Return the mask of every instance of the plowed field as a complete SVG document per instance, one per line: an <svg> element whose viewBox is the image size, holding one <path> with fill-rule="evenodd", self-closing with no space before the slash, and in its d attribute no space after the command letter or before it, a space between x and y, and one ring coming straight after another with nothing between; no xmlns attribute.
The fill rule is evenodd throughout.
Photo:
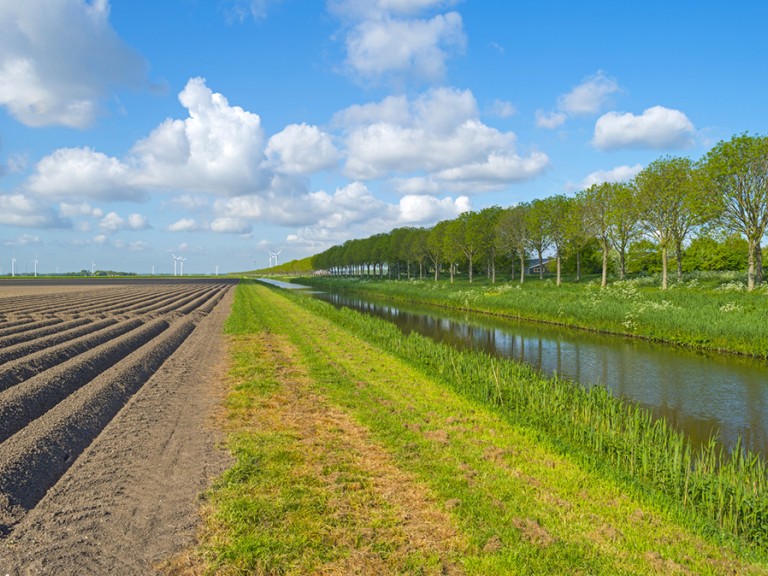
<svg viewBox="0 0 768 576"><path fill-rule="evenodd" d="M223 363L222 324L231 308L231 282L202 280L134 281L128 282L0 283L0 574L134 574L151 572L152 566L186 545L194 535L196 496L223 467L225 455L215 449L215 437L205 426L215 400L215 378Z"/></svg>

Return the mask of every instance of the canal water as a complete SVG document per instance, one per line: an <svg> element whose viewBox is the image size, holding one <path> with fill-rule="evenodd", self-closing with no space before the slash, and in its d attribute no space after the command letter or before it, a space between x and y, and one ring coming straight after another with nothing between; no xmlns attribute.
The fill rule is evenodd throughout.
<svg viewBox="0 0 768 576"><path fill-rule="evenodd" d="M415 332L456 347L477 350L531 364L545 374L555 374L587 386L602 385L618 396L648 408L688 435L694 443L705 442L716 433L727 448L733 448L739 435L750 450L768 456L768 363L732 356L698 353L653 343L529 322L466 314L348 294L313 292L315 297L393 322L406 334Z"/></svg>

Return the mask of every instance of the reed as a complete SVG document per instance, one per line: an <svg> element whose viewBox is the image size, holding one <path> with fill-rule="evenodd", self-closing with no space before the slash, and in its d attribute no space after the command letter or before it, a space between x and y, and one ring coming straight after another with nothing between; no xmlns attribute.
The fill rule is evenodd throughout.
<svg viewBox="0 0 768 576"><path fill-rule="evenodd" d="M492 407L512 421L529 425L596 466L609 466L629 480L653 489L717 524L720 529L759 546L768 545L768 470L764 460L738 446L730 455L725 453L715 437L695 451L685 436L641 407L620 401L599 385L588 389L557 377L549 379L543 377L530 367L473 351L460 351L416 334L405 337L393 324L346 309L337 309L323 302L295 294L285 295L312 312L326 318L431 375L436 376L463 396Z"/></svg>

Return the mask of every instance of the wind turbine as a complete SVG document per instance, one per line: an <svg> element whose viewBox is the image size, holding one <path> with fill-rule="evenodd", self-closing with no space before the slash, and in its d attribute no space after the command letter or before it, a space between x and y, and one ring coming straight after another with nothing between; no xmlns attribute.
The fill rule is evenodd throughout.
<svg viewBox="0 0 768 576"><path fill-rule="evenodd" d="M91 275L93 276L95 273L95 263L92 259L91 268Z"/></svg>
<svg viewBox="0 0 768 576"><path fill-rule="evenodd" d="M271 268L273 265L273 256L274 256L272 252L268 250L269 260L269 267Z"/></svg>
<svg viewBox="0 0 768 576"><path fill-rule="evenodd" d="M12 277L15 277L15 265L17 261L15 257L12 257Z"/></svg>
<svg viewBox="0 0 768 576"><path fill-rule="evenodd" d="M183 257L178 257L178 259L180 263L180 276L183 276L183 265L187 258Z"/></svg>
<svg viewBox="0 0 768 576"><path fill-rule="evenodd" d="M274 266L278 266L278 257L281 252L282 251L277 251L279 252L270 252L270 266L272 266L272 258L274 258Z"/></svg>
<svg viewBox="0 0 768 576"><path fill-rule="evenodd" d="M36 256L35 257L33 261L34 265L34 277L37 277L37 270L38 260Z"/></svg>
<svg viewBox="0 0 768 576"><path fill-rule="evenodd" d="M170 253L174 261L174 276L178 275L177 274L177 258L174 253Z"/></svg>

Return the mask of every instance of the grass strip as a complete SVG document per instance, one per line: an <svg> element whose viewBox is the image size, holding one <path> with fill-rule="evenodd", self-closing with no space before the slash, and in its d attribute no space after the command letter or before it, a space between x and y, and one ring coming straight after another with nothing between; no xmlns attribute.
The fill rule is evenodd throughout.
<svg viewBox="0 0 768 576"><path fill-rule="evenodd" d="M471 284L463 280L457 282L421 280L397 281L345 278L301 278L302 283L325 288L366 292L392 299L462 310L550 323L572 327L669 343L690 348L768 358L768 324L764 321L768 312L767 286L748 294L743 286L724 274L691 274L688 280L665 291L659 290L654 278L641 278L613 282L602 290L597 282L567 283L558 287L549 280L528 279L523 285L512 282L491 283L481 278Z"/></svg>
<svg viewBox="0 0 768 576"><path fill-rule="evenodd" d="M238 286L236 307L228 327L234 334L233 390L227 406L230 446L238 462L208 494L207 528L200 554L213 574L401 573L548 574L768 573L764 560L750 549L721 545L719 538L704 538L673 519L665 506L627 491L614 477L586 465L544 440L539 432L449 388L437 371L420 367L360 338L344 313L331 322L336 312L328 305L321 314L314 305L251 283ZM399 338L402 348L411 347L412 339Z"/></svg>

